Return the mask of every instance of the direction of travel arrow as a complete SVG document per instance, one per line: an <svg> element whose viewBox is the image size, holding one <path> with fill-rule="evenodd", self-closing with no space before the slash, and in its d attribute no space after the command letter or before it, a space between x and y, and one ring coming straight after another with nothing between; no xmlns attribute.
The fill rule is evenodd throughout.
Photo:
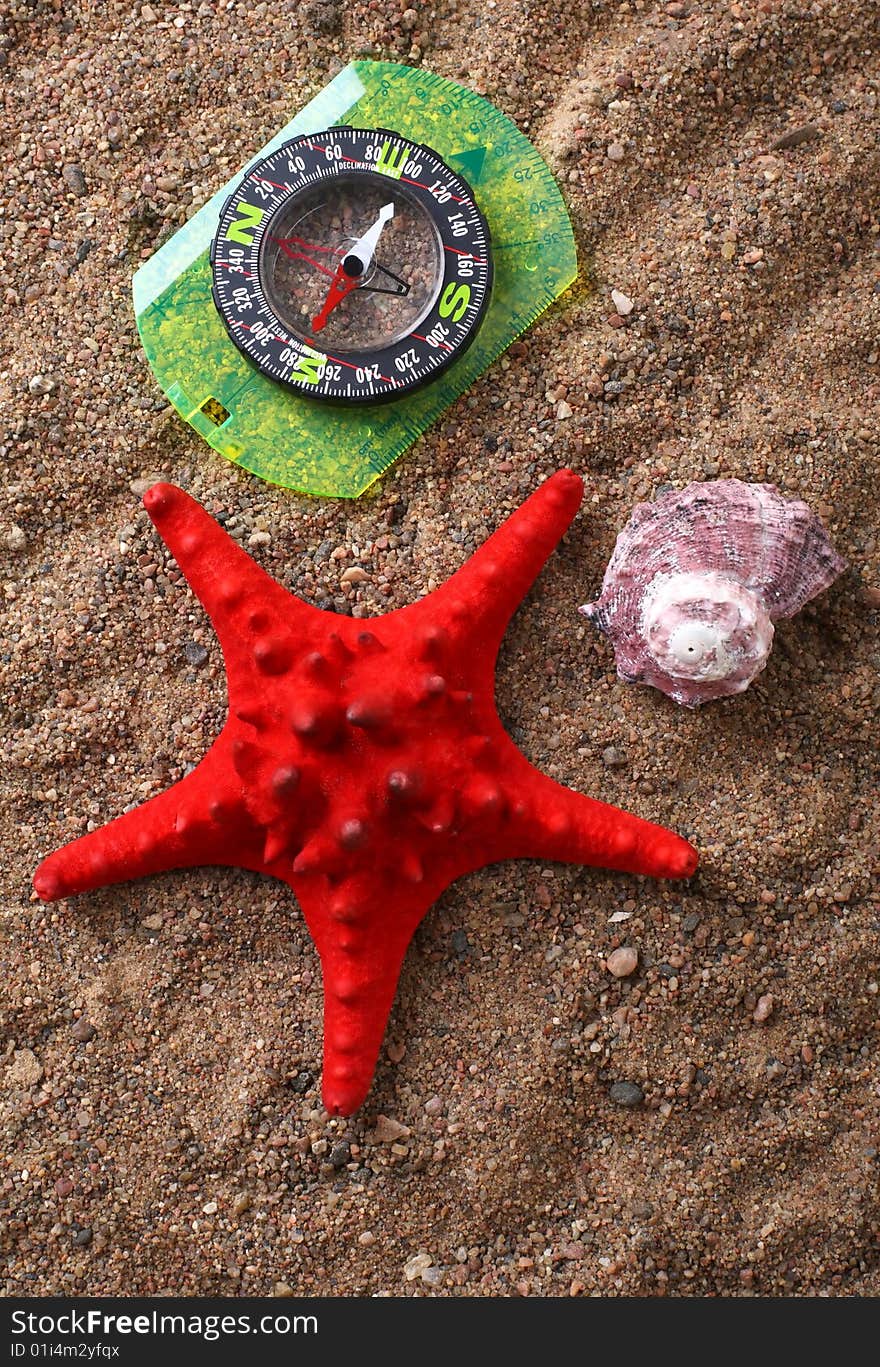
<svg viewBox="0 0 880 1367"><path fill-rule="evenodd" d="M453 154L446 159L464 174L470 184L474 184L480 180L487 151L486 146L480 146L458 154Z"/></svg>

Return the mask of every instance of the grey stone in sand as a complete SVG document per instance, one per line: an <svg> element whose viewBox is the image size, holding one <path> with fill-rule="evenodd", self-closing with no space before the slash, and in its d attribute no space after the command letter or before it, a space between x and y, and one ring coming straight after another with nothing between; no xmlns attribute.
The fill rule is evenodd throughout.
<svg viewBox="0 0 880 1367"><path fill-rule="evenodd" d="M62 170L62 177L67 187L74 195L81 197L87 194L87 184L81 168L77 163L67 163Z"/></svg>
<svg viewBox="0 0 880 1367"><path fill-rule="evenodd" d="M452 945L453 949L457 955L462 956L466 955L470 950L471 946L466 933L462 930L456 930L452 936Z"/></svg>
<svg viewBox="0 0 880 1367"><path fill-rule="evenodd" d="M350 1145L346 1142L339 1142L332 1147L329 1157L329 1162L331 1166L338 1169L344 1167L350 1160L351 1156Z"/></svg>
<svg viewBox="0 0 880 1367"><path fill-rule="evenodd" d="M201 667L208 661L208 651L204 645L193 641L187 641L184 648L184 651L187 662L194 667Z"/></svg>
<svg viewBox="0 0 880 1367"><path fill-rule="evenodd" d="M623 1108L636 1108L644 1101L644 1094L641 1088L636 1084L626 1081L619 1081L610 1086L609 1097L613 1103Z"/></svg>
<svg viewBox="0 0 880 1367"><path fill-rule="evenodd" d="M770 150L783 150L796 147L819 136L821 132L820 126L813 123L807 123L784 133L772 141L770 145Z"/></svg>

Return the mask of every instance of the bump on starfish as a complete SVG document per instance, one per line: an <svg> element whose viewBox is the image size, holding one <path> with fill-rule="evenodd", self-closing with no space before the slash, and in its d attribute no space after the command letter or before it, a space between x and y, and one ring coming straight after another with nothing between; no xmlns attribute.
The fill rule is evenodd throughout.
<svg viewBox="0 0 880 1367"><path fill-rule="evenodd" d="M667 830L560 786L531 765L504 730L494 706L494 661L507 623L580 505L582 482L565 469L547 480L451 579L421 601L366 622L311 607L271 579L190 496L169 484L157 484L143 497L150 516L209 615L224 652L230 709L222 732L196 769L166 792L47 857L33 877L38 896L49 901L174 868L216 864L254 869L286 881L298 898L321 959L324 983L324 1103L330 1114L349 1115L363 1102L371 1083L405 952L419 922L442 891L456 879L489 863L517 857L574 862L660 877L688 877L698 859L690 844Z"/></svg>

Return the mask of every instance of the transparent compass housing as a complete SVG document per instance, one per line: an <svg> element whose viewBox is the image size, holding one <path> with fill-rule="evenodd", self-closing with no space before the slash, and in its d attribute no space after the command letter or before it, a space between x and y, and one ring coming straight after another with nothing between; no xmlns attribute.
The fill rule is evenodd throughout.
<svg viewBox="0 0 880 1367"><path fill-rule="evenodd" d="M312 338L312 320L319 314L334 275L342 262L356 274L359 263L350 256L352 246L375 223L381 209L392 203L394 214L383 226L375 251L358 284L330 314L321 332L321 345L337 353L374 352L388 347L415 331L433 306L442 283L442 246L437 228L413 196L391 178L353 172L316 185L284 202L265 228L259 259L260 282L267 302L283 326L303 341Z"/></svg>

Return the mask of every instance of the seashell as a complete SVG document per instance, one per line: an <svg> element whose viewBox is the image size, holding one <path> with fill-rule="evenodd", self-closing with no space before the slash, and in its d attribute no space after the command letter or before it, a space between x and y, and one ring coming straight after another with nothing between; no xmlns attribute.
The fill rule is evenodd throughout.
<svg viewBox="0 0 880 1367"><path fill-rule="evenodd" d="M691 484L681 491L669 491L652 503L639 504L619 536L605 574L600 598L578 609L611 637L620 678L657 687L677 702L688 707L744 691L767 663L773 641L775 620L790 617L835 580L847 566L829 540L820 520L803 501L784 498L774 486L731 479Z"/></svg>

